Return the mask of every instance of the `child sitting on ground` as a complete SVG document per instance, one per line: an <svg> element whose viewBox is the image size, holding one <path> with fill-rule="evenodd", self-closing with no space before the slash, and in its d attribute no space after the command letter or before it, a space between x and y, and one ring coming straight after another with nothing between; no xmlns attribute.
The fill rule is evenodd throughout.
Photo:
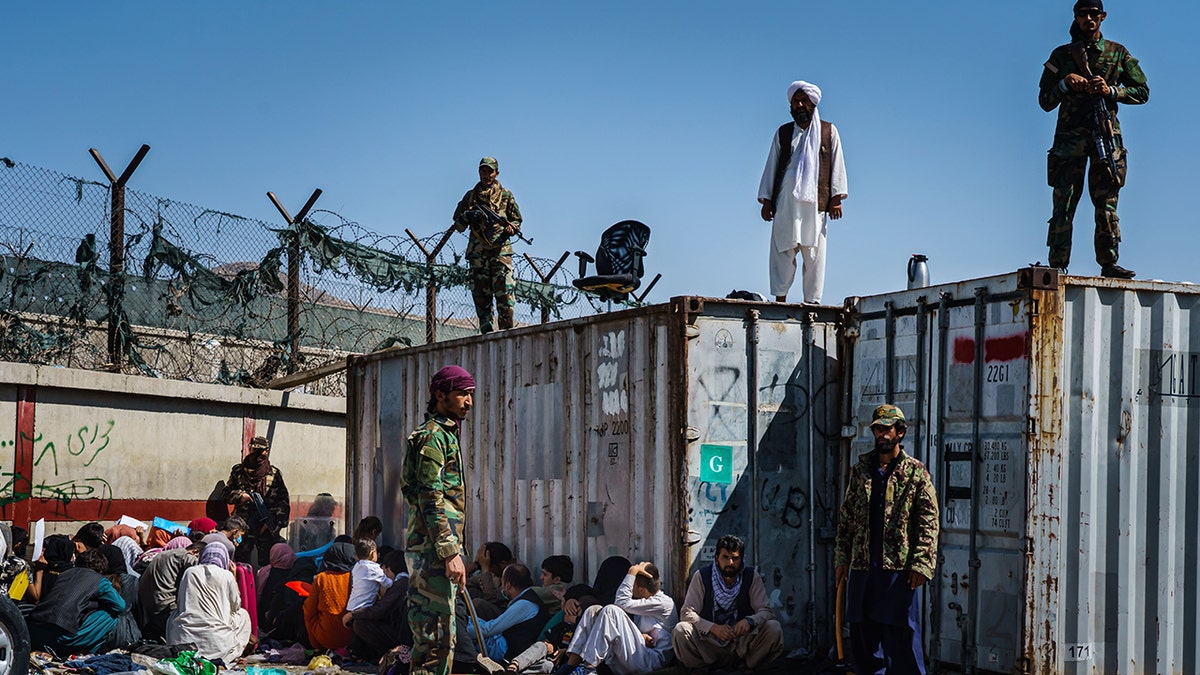
<svg viewBox="0 0 1200 675"><path fill-rule="evenodd" d="M377 547L374 540L360 537L354 544L357 561L351 571L351 590L346 609L348 613L371 606L392 585L393 579L386 575L377 561Z"/></svg>

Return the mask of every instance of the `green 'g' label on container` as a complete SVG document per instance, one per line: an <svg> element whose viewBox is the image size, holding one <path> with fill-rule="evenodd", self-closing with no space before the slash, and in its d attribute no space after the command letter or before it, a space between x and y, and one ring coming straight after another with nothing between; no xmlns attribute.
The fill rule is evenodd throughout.
<svg viewBox="0 0 1200 675"><path fill-rule="evenodd" d="M710 445L701 445L700 452L700 481L721 484L732 484L733 472L733 463L732 459L733 450L732 446Z"/></svg>

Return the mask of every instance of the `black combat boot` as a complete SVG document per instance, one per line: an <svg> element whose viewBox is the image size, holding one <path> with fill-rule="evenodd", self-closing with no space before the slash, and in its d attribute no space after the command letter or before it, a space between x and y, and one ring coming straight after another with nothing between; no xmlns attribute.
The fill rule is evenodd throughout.
<svg viewBox="0 0 1200 675"><path fill-rule="evenodd" d="M1101 269L1101 276L1106 278L1127 279L1131 279L1137 276L1135 272L1122 267L1114 262L1103 265Z"/></svg>

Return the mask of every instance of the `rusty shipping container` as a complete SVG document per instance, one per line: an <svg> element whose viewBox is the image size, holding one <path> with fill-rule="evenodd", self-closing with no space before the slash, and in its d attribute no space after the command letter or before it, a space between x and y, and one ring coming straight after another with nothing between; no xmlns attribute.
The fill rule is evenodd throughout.
<svg viewBox="0 0 1200 675"><path fill-rule="evenodd" d="M928 655L935 665L968 672L1137 674L1199 672L1200 630L1200 378L1200 286L1065 276L1046 268L1030 268L1011 274L872 297L848 299L844 355L848 400L844 416L852 433L846 461L869 449L870 410L884 400L898 403L911 421L905 447L930 466L942 503L941 565L923 597Z"/></svg>
<svg viewBox="0 0 1200 675"><path fill-rule="evenodd" d="M832 638L831 550L837 495L835 475L840 444L841 374L837 363L840 309L682 297L663 304L354 358L350 362L348 408L350 518L374 514L383 518L385 542L400 544L406 518L398 481L407 433L422 422L431 374L445 364L461 364L475 375L479 389L462 433L469 495L468 546L495 539L509 544L520 558L535 567L549 554L568 554L576 561L576 580L591 580L602 560L613 555L656 562L664 572L664 587L681 603L690 572L713 558L716 538L730 532L747 539L747 561L759 568L776 614L784 625L787 648L827 646Z"/></svg>

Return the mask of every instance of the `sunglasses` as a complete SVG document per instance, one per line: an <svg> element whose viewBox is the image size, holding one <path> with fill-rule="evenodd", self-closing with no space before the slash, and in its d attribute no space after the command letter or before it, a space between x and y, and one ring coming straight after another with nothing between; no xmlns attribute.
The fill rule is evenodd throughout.
<svg viewBox="0 0 1200 675"><path fill-rule="evenodd" d="M1075 17L1099 17L1105 14L1103 10L1090 9L1075 11Z"/></svg>

